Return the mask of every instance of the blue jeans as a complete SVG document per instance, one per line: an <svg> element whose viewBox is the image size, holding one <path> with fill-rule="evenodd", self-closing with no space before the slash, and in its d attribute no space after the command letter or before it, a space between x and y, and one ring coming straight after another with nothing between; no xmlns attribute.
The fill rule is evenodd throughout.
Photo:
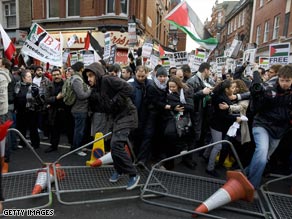
<svg viewBox="0 0 292 219"><path fill-rule="evenodd" d="M72 116L73 114L75 124L74 129L73 146L72 144L71 150L73 150L81 146L84 135L86 125L87 117L87 112L82 112L80 113L72 113Z"/></svg>
<svg viewBox="0 0 292 219"><path fill-rule="evenodd" d="M271 137L266 129L262 127L254 127L252 130L256 147L251 161L249 165L246 169L246 173L249 180L253 185L256 189L260 187L263 172L264 172L265 167L268 160L277 147L280 141L280 139L275 139Z"/></svg>

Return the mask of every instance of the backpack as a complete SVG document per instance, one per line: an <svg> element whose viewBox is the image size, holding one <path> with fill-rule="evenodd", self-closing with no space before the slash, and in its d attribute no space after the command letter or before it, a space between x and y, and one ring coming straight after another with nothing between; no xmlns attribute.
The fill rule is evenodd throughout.
<svg viewBox="0 0 292 219"><path fill-rule="evenodd" d="M65 81L62 88L63 100L63 101L66 105L71 106L75 103L76 99L76 95L73 89L72 88L73 81L78 78L82 78L81 77L77 75L73 75L73 76Z"/></svg>

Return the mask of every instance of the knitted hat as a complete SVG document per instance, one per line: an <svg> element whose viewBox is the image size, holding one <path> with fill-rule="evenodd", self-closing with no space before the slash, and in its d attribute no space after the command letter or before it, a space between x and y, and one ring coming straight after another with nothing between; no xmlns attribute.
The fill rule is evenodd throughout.
<svg viewBox="0 0 292 219"><path fill-rule="evenodd" d="M157 69L156 77L160 76L161 75L167 76L168 74L165 68L163 67L161 67Z"/></svg>

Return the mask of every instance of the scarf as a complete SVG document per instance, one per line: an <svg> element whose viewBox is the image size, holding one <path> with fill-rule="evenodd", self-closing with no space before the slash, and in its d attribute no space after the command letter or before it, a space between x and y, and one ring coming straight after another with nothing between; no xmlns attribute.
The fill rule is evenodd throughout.
<svg viewBox="0 0 292 219"><path fill-rule="evenodd" d="M162 83L156 78L158 77L154 77L153 79L154 83L159 89L164 90L165 90L167 86L168 78L167 79L164 83Z"/></svg>

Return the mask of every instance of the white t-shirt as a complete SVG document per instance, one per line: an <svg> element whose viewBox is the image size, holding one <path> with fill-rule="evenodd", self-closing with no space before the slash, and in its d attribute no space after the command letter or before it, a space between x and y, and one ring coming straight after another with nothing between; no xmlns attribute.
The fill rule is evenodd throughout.
<svg viewBox="0 0 292 219"><path fill-rule="evenodd" d="M39 88L40 86L40 82L41 84L42 77L37 78L39 77L34 77L33 79L33 83L38 85Z"/></svg>

